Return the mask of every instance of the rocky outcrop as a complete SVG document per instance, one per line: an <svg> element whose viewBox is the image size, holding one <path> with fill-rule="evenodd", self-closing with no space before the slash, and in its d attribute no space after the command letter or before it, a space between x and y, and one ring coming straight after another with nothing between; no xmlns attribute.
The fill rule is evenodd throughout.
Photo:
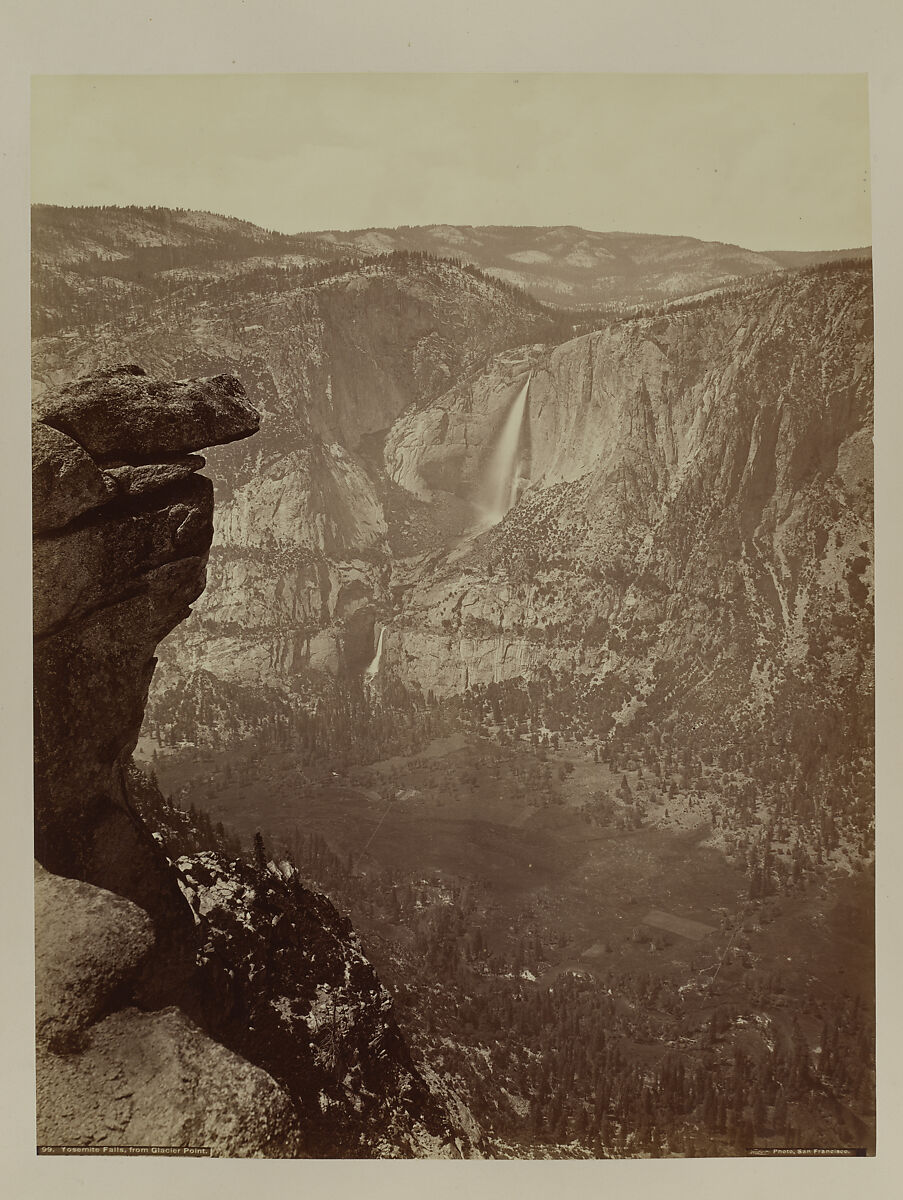
<svg viewBox="0 0 903 1200"><path fill-rule="evenodd" d="M260 421L234 377L169 384L148 379L138 367L124 367L81 379L37 405L33 439L35 694L35 843L39 862L36 879L36 954L39 1142L67 1145L204 1145L219 1153L295 1152L297 1116L287 1095L263 1071L212 1041L175 1008L149 1014L121 1007L129 999L151 1006L166 997L199 1006L193 921L168 860L130 803L124 774L140 728L157 642L180 621L204 586L206 558L212 535L212 486L194 473L204 460L184 455L206 443L253 434Z"/></svg>
<svg viewBox="0 0 903 1200"><path fill-rule="evenodd" d="M119 895L78 881L50 874L35 863L36 993L36 1030L38 1043L53 1051L77 1048L82 1032L110 1008L112 998L126 993L154 944L153 925L146 913Z"/></svg>
<svg viewBox="0 0 903 1200"><path fill-rule="evenodd" d="M43 424L63 432L98 461L158 462L172 456L245 438L259 429L259 418L248 403L242 385L235 376L224 375L202 380L161 381L149 378L139 366L124 366L96 372L43 397L35 405L35 415Z"/></svg>
<svg viewBox="0 0 903 1200"><path fill-rule="evenodd" d="M264 1071L214 1041L176 1008L144 1013L129 1004L141 965L154 945L153 925L146 913L119 895L81 882L55 876L35 866L37 1038L37 1144L58 1147L95 1146L201 1148L216 1156L267 1156L299 1153L298 1114L287 1093Z"/></svg>
<svg viewBox="0 0 903 1200"><path fill-rule="evenodd" d="M248 865L209 851L177 859L178 879L197 923L205 1025L221 1041L258 1062L290 1091L297 1104L306 1155L333 1157L468 1157L475 1151L468 1138L453 1124L416 1069L394 1018L391 997L378 979L347 917L342 917L325 897L307 888L289 862Z"/></svg>
<svg viewBox="0 0 903 1200"><path fill-rule="evenodd" d="M204 586L206 559L212 536L212 485L194 474L202 459L185 460L186 453L207 444L250 435L260 422L234 376L167 384L149 378L136 366L101 371L43 397L36 406L33 443L34 515L35 751L36 855L45 868L108 888L174 920L182 905L158 849L130 807L121 778L140 729L157 644L187 613Z"/></svg>
<svg viewBox="0 0 903 1200"><path fill-rule="evenodd" d="M220 1155L462 1155L465 1144L415 1068L395 1020L391 1003L347 922L324 897L305 889L292 868L223 860L211 852L172 861L161 821L164 801L148 782L157 821L148 825L130 757L140 728L158 642L184 617L203 588L212 531L212 485L195 473L204 461L189 453L209 441L226 441L253 433L260 419L234 377L162 385L132 366L101 372L43 397L35 409L34 464L36 929L39 1142L67 1146L197 1146ZM356 592L351 588L340 603L352 614Z"/></svg>
<svg viewBox="0 0 903 1200"><path fill-rule="evenodd" d="M107 502L113 493L112 481L107 478L91 457L79 444L56 429L37 422L32 427L32 481L33 527L36 533L44 533L63 527L80 515Z"/></svg>
<svg viewBox="0 0 903 1200"><path fill-rule="evenodd" d="M207 1037L175 1007L148 1014L132 1008L115 1013L87 1031L85 1048L77 1054L38 1060L38 1144L54 1146L104 1146L185 1148L206 1149L214 1157L298 1157L301 1150L296 1113L286 1092L265 1072Z"/></svg>

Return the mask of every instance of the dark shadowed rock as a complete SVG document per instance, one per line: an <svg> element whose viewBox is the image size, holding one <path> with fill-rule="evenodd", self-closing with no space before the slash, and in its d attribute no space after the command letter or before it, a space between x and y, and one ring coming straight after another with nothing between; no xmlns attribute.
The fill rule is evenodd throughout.
<svg viewBox="0 0 903 1200"><path fill-rule="evenodd" d="M419 1074L396 1022L391 997L380 982L347 917L340 914L326 897L307 888L291 865L256 867L208 851L176 859L180 885L197 919L206 1005L200 1019L209 1032L236 1052L252 1060L288 1086L305 1120L305 1146L316 1157L357 1156L382 1143L384 1152L420 1157L458 1156L453 1139L465 1144Z"/></svg>
<svg viewBox="0 0 903 1200"><path fill-rule="evenodd" d="M82 447L58 430L36 421L32 424L32 483L33 527L36 532L44 532L64 526L80 514L107 502L113 489L100 469Z"/></svg>
<svg viewBox="0 0 903 1200"><path fill-rule="evenodd" d="M157 916L183 906L161 852L129 806L120 779L139 733L148 688L156 661L154 647L189 611L188 605L203 590L204 557L191 557L163 565L143 576L138 593L106 606L99 602L94 610L35 642L35 829L37 857L48 869L88 880L126 895Z"/></svg>
<svg viewBox="0 0 903 1200"><path fill-rule="evenodd" d="M150 379L139 367L121 367L84 377L37 404L34 570L36 857L47 869L115 890L139 904L167 928L191 928L191 919L162 853L129 805L121 776L138 736L158 642L185 618L203 588L212 530L213 493L210 481L193 473L201 461L184 457L187 450L244 436L256 429L259 419L234 376L174 383ZM92 457L110 459L107 479ZM155 455L168 461L127 467Z"/></svg>
<svg viewBox="0 0 903 1200"><path fill-rule="evenodd" d="M146 958L154 942L153 926L147 914L135 904L111 892L71 879L52 875L35 863L36 1001L36 1034L39 1045L45 1043L52 1049L74 1048L80 1033L110 1007Z"/></svg>
<svg viewBox="0 0 903 1200"><path fill-rule="evenodd" d="M118 494L125 496L135 496L158 490L187 477L194 472L204 467L206 459L197 455L189 455L183 458L163 464L149 464L138 466L125 465L105 468L104 475Z"/></svg>
<svg viewBox="0 0 903 1200"><path fill-rule="evenodd" d="M109 606L147 586L146 575L164 564L187 558L200 558L206 554L212 537L213 489L208 478L194 476L184 479L159 507L150 504L112 505L98 513L97 518L59 537L48 537L35 541L33 553L34 631L39 636L100 606Z"/></svg>
<svg viewBox="0 0 903 1200"><path fill-rule="evenodd" d="M221 375L205 379L173 381L153 380L136 367L119 367L84 377L42 398L37 404L37 417L46 424L68 434L96 458L142 462L178 455L244 438L258 431L261 416L248 402L242 383L233 375Z"/></svg>

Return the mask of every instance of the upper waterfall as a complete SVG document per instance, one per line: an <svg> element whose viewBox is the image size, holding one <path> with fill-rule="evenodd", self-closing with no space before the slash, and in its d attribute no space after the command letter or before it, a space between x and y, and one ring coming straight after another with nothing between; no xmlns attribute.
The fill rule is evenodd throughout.
<svg viewBox="0 0 903 1200"><path fill-rule="evenodd" d="M489 460L486 478L486 494L488 498L486 509L487 524L497 524L517 502L520 477L520 453L521 435L532 372L530 372L525 383L512 404L504 423L497 443Z"/></svg>

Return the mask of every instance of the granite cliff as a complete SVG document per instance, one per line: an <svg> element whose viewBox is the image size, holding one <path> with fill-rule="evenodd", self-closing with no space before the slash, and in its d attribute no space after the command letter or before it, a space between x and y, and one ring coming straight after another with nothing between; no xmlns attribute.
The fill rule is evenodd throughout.
<svg viewBox="0 0 903 1200"><path fill-rule="evenodd" d="M387 530L379 539L359 538L340 554L298 547L298 536L269 540L275 514L263 491L248 484L227 504L211 566L218 584L194 627L165 648L167 670L160 687L171 688L198 668L228 682L318 691L317 674L361 674L384 631L383 671L438 696L551 671L572 678L617 727L683 714L714 729L722 719L754 725L788 711L805 711L827 741L838 704L867 724L871 701L872 397L871 277L868 267L840 266L752 286L705 301L619 322L575 339L503 349L434 398L426 394L397 416L384 438L380 463L341 445L332 448L367 473ZM481 532L478 508L491 447L505 412L532 371L521 439L522 499L501 524ZM306 489L286 466L276 465L284 507ZM345 504L359 503L361 493L349 474L344 487Z"/></svg>
<svg viewBox="0 0 903 1200"><path fill-rule="evenodd" d="M209 565L211 584L192 621L164 642L149 711L161 718L193 690L212 687L236 726L248 725L243 696L274 689L308 707L333 678L361 678L384 627L385 670L440 695L553 669L602 694L620 726L641 712L733 712L752 721L806 693L808 706L870 705L871 423L871 275L867 260L776 274L757 261L753 278L716 294L666 305L651 315L608 319L581 337L522 295L450 263L426 259L410 239L385 245L383 259L336 260L314 279L283 257L265 268L259 255L228 258L224 230L199 224L153 229L146 214L83 213L64 239L73 262L40 230L41 262L103 316L112 281L148 293L116 332L127 352L167 373L241 368L268 419L254 442L215 450L219 518ZM479 534L476 512L490 448L507 405L532 370L523 434L521 503L498 528ZM94 368L115 329L101 322L86 336L50 332L35 343L37 394L74 370ZM174 254L205 253L204 271L181 268L175 294L168 273L129 275L133 244L171 239ZM364 254L366 245L305 242L311 254ZM812 644L820 660L817 672L805 660Z"/></svg>
<svg viewBox="0 0 903 1200"><path fill-rule="evenodd" d="M449 391L438 403L399 419L386 441L387 470L400 485L422 496L476 497L499 414L532 371L522 439L522 469L530 480L520 502L496 528L457 547L446 560L422 559L397 567L393 581L403 602L384 639L388 667L435 690L450 691L550 668L578 672L590 687L617 673L640 700L671 690L667 702L744 709L760 717L791 673L803 669L852 689L870 677L872 414L871 284L867 269L818 273L654 318L626 321L558 346L528 349L518 365L502 360L475 381ZM840 628L858 628L862 638L840 651Z"/></svg>

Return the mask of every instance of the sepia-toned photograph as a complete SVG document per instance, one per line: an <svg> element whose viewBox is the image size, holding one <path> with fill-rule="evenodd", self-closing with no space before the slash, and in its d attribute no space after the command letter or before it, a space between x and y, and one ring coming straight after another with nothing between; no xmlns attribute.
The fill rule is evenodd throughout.
<svg viewBox="0 0 903 1200"><path fill-rule="evenodd" d="M868 80L865 74L342 73L35 75L30 85L36 1114L37 1154L308 1159L574 1160L874 1156L876 1143L873 303Z"/></svg>

